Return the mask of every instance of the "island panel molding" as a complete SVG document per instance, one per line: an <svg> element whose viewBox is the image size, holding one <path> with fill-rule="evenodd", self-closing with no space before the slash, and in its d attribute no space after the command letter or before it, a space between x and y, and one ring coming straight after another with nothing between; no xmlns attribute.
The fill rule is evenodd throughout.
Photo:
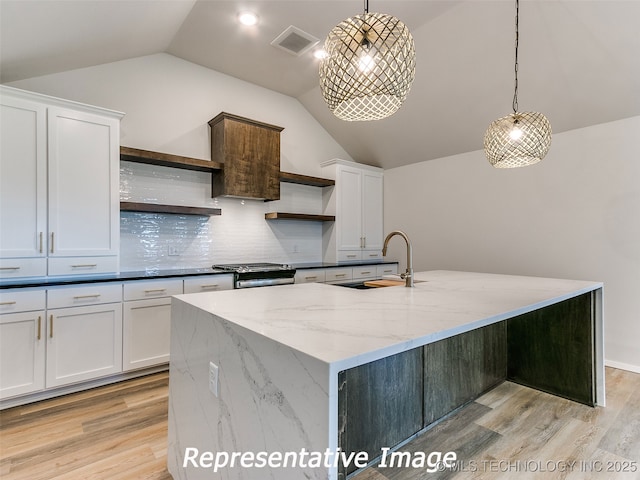
<svg viewBox="0 0 640 480"><path fill-rule="evenodd" d="M595 304L594 293L590 292L557 304L516 317L508 322L508 380L576 401L591 405L595 404L595 380L593 372L594 364L593 360L595 340Z"/></svg>

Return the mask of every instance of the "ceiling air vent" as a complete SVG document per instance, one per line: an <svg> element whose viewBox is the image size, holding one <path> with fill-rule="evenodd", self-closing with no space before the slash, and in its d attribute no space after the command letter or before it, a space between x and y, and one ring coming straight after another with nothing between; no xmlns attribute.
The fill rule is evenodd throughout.
<svg viewBox="0 0 640 480"><path fill-rule="evenodd" d="M300 29L294 26L290 26L271 42L271 45L281 49L295 56L299 56L315 46L319 41L319 39Z"/></svg>

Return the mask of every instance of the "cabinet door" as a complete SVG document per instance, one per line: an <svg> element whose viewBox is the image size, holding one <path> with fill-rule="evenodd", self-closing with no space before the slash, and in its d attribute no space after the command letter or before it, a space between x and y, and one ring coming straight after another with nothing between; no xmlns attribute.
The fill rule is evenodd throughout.
<svg viewBox="0 0 640 480"><path fill-rule="evenodd" d="M107 304L49 310L47 319L46 384L47 388L88 380L107 375L122 372L122 303Z"/></svg>
<svg viewBox="0 0 640 480"><path fill-rule="evenodd" d="M93 114L51 107L48 109L49 201L49 256L81 256L117 255L119 234L118 162L119 156L119 124L117 120Z"/></svg>
<svg viewBox="0 0 640 480"><path fill-rule="evenodd" d="M0 257L44 257L46 249L46 172L46 110L43 105L25 100L12 98L3 95L1 100L0 115L0 199ZM19 272L0 271L0 274L10 273L20 277ZM45 270L39 274L47 274Z"/></svg>
<svg viewBox="0 0 640 480"><path fill-rule="evenodd" d="M363 196L362 205L362 225L364 241L363 246L366 251L376 255L372 257L365 253L364 261L373 258L381 258L381 253L377 255L378 251L381 251L383 246L383 177L381 173L368 172L364 171L362 179L362 192Z"/></svg>
<svg viewBox="0 0 640 480"><path fill-rule="evenodd" d="M40 311L0 315L0 399L33 392L43 389L45 385L45 311Z"/></svg>
<svg viewBox="0 0 640 480"><path fill-rule="evenodd" d="M169 361L170 343L171 297L155 299L131 301L124 303L123 332L123 367L124 371L165 363Z"/></svg>
<svg viewBox="0 0 640 480"><path fill-rule="evenodd" d="M338 188L336 222L338 223L337 236L338 250L360 250L362 246L362 233L361 229L362 219L362 173L357 169L343 166L339 166L337 184Z"/></svg>

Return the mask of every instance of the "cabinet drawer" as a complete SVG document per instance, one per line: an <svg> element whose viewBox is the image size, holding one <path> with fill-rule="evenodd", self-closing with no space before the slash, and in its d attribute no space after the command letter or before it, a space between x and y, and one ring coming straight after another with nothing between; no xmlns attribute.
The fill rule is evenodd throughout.
<svg viewBox="0 0 640 480"><path fill-rule="evenodd" d="M364 265L366 266L354 267L352 270L353 273L352 276L353 279L371 279L376 278L377 272L376 265Z"/></svg>
<svg viewBox="0 0 640 480"><path fill-rule="evenodd" d="M233 289L233 274L222 274L220 275L215 275L199 276L192 278L184 278L184 294Z"/></svg>
<svg viewBox="0 0 640 480"><path fill-rule="evenodd" d="M124 301L135 300L163 297L168 297L174 295L178 295L183 293L183 283L182 279L159 279L155 280L146 280L124 283Z"/></svg>
<svg viewBox="0 0 640 480"><path fill-rule="evenodd" d="M353 276L352 268L336 268L334 269L328 269L326 272L326 282L339 282L348 281L352 280Z"/></svg>
<svg viewBox="0 0 640 480"><path fill-rule="evenodd" d="M122 300L122 284L118 283L112 284L106 284L97 283L78 286L71 286L53 287L47 290L47 309L79 306L121 302Z"/></svg>
<svg viewBox="0 0 640 480"><path fill-rule="evenodd" d="M48 276L71 275L90 275L106 273L115 273L119 271L118 256L99 256L95 257L50 257L48 260Z"/></svg>
<svg viewBox="0 0 640 480"><path fill-rule="evenodd" d="M326 271L323 269L305 269L303 270L298 270L295 275L295 283L299 284L302 283L326 282Z"/></svg>
<svg viewBox="0 0 640 480"><path fill-rule="evenodd" d="M25 277L43 277L47 275L47 264L45 258L5 258L0 260L0 279L18 278Z"/></svg>
<svg viewBox="0 0 640 480"><path fill-rule="evenodd" d="M382 260L383 256L381 250L374 251L372 250L365 250L362 255L362 260L365 261L369 261Z"/></svg>
<svg viewBox="0 0 640 480"><path fill-rule="evenodd" d="M0 313L13 313L40 310L44 310L46 305L46 295L44 289L28 290L30 289L9 289L0 291Z"/></svg>
<svg viewBox="0 0 640 480"><path fill-rule="evenodd" d="M393 275L398 273L398 264L387 264L383 265L378 265L376 268L376 275L378 278L382 278L386 275Z"/></svg>
<svg viewBox="0 0 640 480"><path fill-rule="evenodd" d="M337 257L337 261L340 262L358 261L362 260L362 252L353 250L342 250L338 252Z"/></svg>

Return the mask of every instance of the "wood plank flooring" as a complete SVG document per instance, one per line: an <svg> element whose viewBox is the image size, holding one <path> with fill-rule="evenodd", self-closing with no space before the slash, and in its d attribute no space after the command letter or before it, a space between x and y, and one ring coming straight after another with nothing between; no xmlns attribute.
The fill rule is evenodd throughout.
<svg viewBox="0 0 640 480"><path fill-rule="evenodd" d="M410 452L456 451L459 461L458 471L427 472L425 468L370 468L354 476L353 480L509 479L565 479L569 480L640 479L640 374L607 368L607 408L592 408L507 382L462 409L458 413L407 444L402 450ZM5 480L77 480L172 479L166 468L168 374L165 372L0 412L0 479ZM636 462L636 472L583 471L626 465Z"/></svg>
<svg viewBox="0 0 640 480"><path fill-rule="evenodd" d="M351 480L514 479L566 479L570 480L607 479L640 480L640 375L626 371L606 368L606 408L599 407L593 408L509 382L505 382L404 446L400 452L456 452L459 462L454 469L428 473L425 468L375 467L355 475Z"/></svg>
<svg viewBox="0 0 640 480"><path fill-rule="evenodd" d="M119 383L7 410L0 412L0 477L4 480L81 480L97 479L112 480L129 479L172 480L166 468L168 392L168 371Z"/></svg>

